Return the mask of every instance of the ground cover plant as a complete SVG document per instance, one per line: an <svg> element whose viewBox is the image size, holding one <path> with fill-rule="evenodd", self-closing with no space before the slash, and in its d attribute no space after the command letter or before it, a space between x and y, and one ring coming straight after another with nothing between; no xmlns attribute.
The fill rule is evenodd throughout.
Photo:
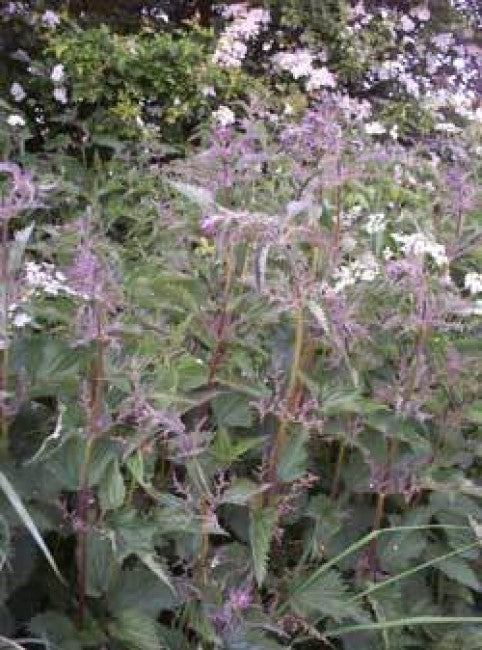
<svg viewBox="0 0 482 650"><path fill-rule="evenodd" d="M208 2L102 3L9 2L0 8L2 65L0 108L0 648L170 650L381 649L475 650L482 646L481 552L482 534L482 352L480 8L471 2L271 2L216 4Z"/></svg>

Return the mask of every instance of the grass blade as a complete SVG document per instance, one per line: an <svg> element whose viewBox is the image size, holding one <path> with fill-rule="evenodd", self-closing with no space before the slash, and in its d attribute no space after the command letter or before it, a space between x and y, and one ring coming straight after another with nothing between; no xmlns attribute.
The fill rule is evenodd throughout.
<svg viewBox="0 0 482 650"><path fill-rule="evenodd" d="M452 624L469 624L469 623L482 625L482 617L455 617L433 616L420 616L376 623L346 626L325 632L322 634L329 638L336 638L348 634L366 631L382 631L388 629L403 627L411 627L421 625Z"/></svg>
<svg viewBox="0 0 482 650"><path fill-rule="evenodd" d="M38 530L35 523L26 509L17 493L3 472L0 472L0 487L13 508L38 545L51 567L53 571L60 581L64 584L66 584L50 552Z"/></svg>
<svg viewBox="0 0 482 650"><path fill-rule="evenodd" d="M420 564L379 583L373 584L362 592L357 594L351 598L349 602L360 600L366 596L382 588L399 581L426 568L434 565L446 559L462 553L482 544L478 541L472 543L459 548Z"/></svg>

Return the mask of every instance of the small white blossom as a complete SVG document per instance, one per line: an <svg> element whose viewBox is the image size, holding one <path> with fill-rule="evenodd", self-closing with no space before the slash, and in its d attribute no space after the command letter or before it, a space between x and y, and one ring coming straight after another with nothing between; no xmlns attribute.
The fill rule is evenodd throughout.
<svg viewBox="0 0 482 650"><path fill-rule="evenodd" d="M53 68L51 74L51 78L54 83L61 83L64 78L64 66L61 64L56 64Z"/></svg>
<svg viewBox="0 0 482 650"><path fill-rule="evenodd" d="M20 127L25 126L25 120L20 115L14 114L12 114L8 116L7 120L7 124L12 127L16 127L18 126Z"/></svg>
<svg viewBox="0 0 482 650"><path fill-rule="evenodd" d="M313 69L313 54L307 49L299 49L292 52L278 52L273 58L273 63L282 70L289 72L294 79L298 79L311 76Z"/></svg>
<svg viewBox="0 0 482 650"><path fill-rule="evenodd" d="M236 117L233 111L228 107L222 104L217 110L213 112L213 116L218 125L222 127L226 127L231 125L235 123Z"/></svg>
<svg viewBox="0 0 482 650"><path fill-rule="evenodd" d="M364 226L364 230L371 235L375 235L384 231L386 227L385 216L381 213L368 215L367 222Z"/></svg>
<svg viewBox="0 0 482 650"><path fill-rule="evenodd" d="M367 252L357 259L352 262L341 266L335 271L334 276L335 283L333 288L336 293L343 291L347 287L352 286L360 281L365 282L370 282L375 280L380 271L379 263L371 253Z"/></svg>
<svg viewBox="0 0 482 650"><path fill-rule="evenodd" d="M431 13L428 7L422 5L412 8L409 14L414 18L415 18L421 22L425 22L430 19Z"/></svg>
<svg viewBox="0 0 482 650"><path fill-rule="evenodd" d="M452 123L448 122L441 122L436 124L435 124L434 128L436 131L448 133L458 133L461 129Z"/></svg>
<svg viewBox="0 0 482 650"><path fill-rule="evenodd" d="M408 256L423 257L428 254L433 259L437 266L441 267L447 265L449 262L446 251L445 246L434 241L422 233L415 233L408 235L393 233L392 237L400 246L403 254Z"/></svg>
<svg viewBox="0 0 482 650"><path fill-rule="evenodd" d="M41 19L43 23L51 29L55 29L60 23L60 18L57 13L51 10L46 10L42 15Z"/></svg>
<svg viewBox="0 0 482 650"><path fill-rule="evenodd" d="M381 135L386 133L386 128L380 123L376 121L372 121L374 122L367 123L365 126L365 132L369 135Z"/></svg>
<svg viewBox="0 0 482 650"><path fill-rule="evenodd" d="M54 89L53 93L54 99L58 102L63 104L67 104L68 101L66 88L62 86L59 86Z"/></svg>
<svg viewBox="0 0 482 650"><path fill-rule="evenodd" d="M328 87L332 88L336 87L336 81L334 75L325 67L320 67L322 68L313 69L310 74L309 78L306 85L306 89L309 91L320 89L322 87Z"/></svg>
<svg viewBox="0 0 482 650"><path fill-rule="evenodd" d="M23 88L18 82L14 82L11 86L10 89L10 93L16 102L20 102L24 100L26 96L26 94Z"/></svg>
<svg viewBox="0 0 482 650"><path fill-rule="evenodd" d="M408 16L407 15L403 15L400 21L400 25L402 30L407 33L412 32L415 28L416 26L413 20Z"/></svg>
<svg viewBox="0 0 482 650"><path fill-rule="evenodd" d="M464 287L469 291L471 295L475 295L482 292L482 273L470 272L465 275L464 282Z"/></svg>
<svg viewBox="0 0 482 650"><path fill-rule="evenodd" d="M22 312L17 312L19 313L16 313L12 321L13 325L18 328L22 328L32 322L32 318L27 314Z"/></svg>

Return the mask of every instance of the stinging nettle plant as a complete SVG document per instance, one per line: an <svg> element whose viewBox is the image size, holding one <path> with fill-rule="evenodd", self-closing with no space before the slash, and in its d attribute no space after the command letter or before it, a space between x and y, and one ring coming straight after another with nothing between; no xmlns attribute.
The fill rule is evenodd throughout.
<svg viewBox="0 0 482 650"><path fill-rule="evenodd" d="M167 165L153 132L124 130L114 143L98 136L97 129L117 129L119 114L104 95L102 78L92 89L92 102L48 109L63 117L41 144L9 131L8 156L23 163L1 162L2 292L0 523L0 647L131 650L325 648L422 648L470 650L481 646L480 330L481 258L478 126L402 144L386 127L362 114L366 104L334 91L311 94L291 110L278 110L284 93L269 76L268 91L219 108L195 133L195 145L185 144L186 155ZM113 83L114 104L132 128L136 110L162 124L167 115L155 115L156 104L136 105L158 66L156 48L170 56L171 34L131 36L95 27L73 32L44 25L48 61L54 47L75 94L86 80L86 69L76 69L83 56L100 61L104 47L115 49L115 58L95 70ZM251 49L270 36L266 14L256 13ZM210 91L192 100L201 112L217 102ZM242 76L218 69L220 86L232 78L234 96ZM178 46L198 63L200 55L190 41ZM250 11L236 7L247 39ZM170 84L190 76L176 62ZM190 121L190 105L176 106L171 96L168 104ZM90 123L107 110L113 121ZM137 46L142 65L132 67ZM233 34L232 15L223 33ZM117 83L132 93L126 99Z"/></svg>

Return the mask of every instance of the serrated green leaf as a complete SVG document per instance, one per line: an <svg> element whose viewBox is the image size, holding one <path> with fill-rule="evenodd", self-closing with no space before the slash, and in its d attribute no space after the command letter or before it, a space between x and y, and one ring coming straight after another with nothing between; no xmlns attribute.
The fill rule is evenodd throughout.
<svg viewBox="0 0 482 650"><path fill-rule="evenodd" d="M141 565L131 569L124 569L110 586L107 597L109 611L116 614L125 610L136 609L147 616L156 617L161 610L171 608L178 604L178 599L171 588L149 569Z"/></svg>
<svg viewBox="0 0 482 650"><path fill-rule="evenodd" d="M350 601L348 589L337 570L331 569L320 576L306 587L296 591L290 600L290 606L296 614L307 617L311 617L315 614L333 618L338 621L347 618L364 619L364 613L360 606Z"/></svg>
<svg viewBox="0 0 482 650"><path fill-rule="evenodd" d="M250 511L250 515L249 538L255 574L258 586L261 586L266 576L267 566L272 538L277 518L277 513L275 508L265 508Z"/></svg>
<svg viewBox="0 0 482 650"><path fill-rule="evenodd" d="M306 448L307 436L305 431L300 433L291 435L280 456L277 468L277 477L279 481L288 483L296 480L305 474L307 469L308 455Z"/></svg>
<svg viewBox="0 0 482 650"><path fill-rule="evenodd" d="M251 498L255 495L259 494L264 491L267 487L266 485L259 485L248 479L238 479L230 485L230 487L222 494L221 503L230 503L240 505L244 505L248 504Z"/></svg>
<svg viewBox="0 0 482 650"><path fill-rule="evenodd" d="M120 642L125 650L162 650L160 639L160 631L157 622L142 612L135 609L128 609L118 613L115 618L109 624L108 628L110 636Z"/></svg>
<svg viewBox="0 0 482 650"><path fill-rule="evenodd" d="M203 212L208 213L215 208L215 202L213 193L205 188L179 181L168 180L168 183L178 192L190 201L197 205Z"/></svg>
<svg viewBox="0 0 482 650"><path fill-rule="evenodd" d="M116 563L112 547L111 541L96 531L94 530L88 532L86 540L86 554L87 560L86 567L86 592L89 596L97 598L102 596L106 592L111 574L116 567Z"/></svg>
<svg viewBox="0 0 482 650"><path fill-rule="evenodd" d="M124 502L126 491L122 475L120 471L118 462L115 458L109 464L101 479L98 490L98 496L101 509L105 511L120 508Z"/></svg>
<svg viewBox="0 0 482 650"><path fill-rule="evenodd" d="M230 426L234 427L247 428L252 427L253 417L252 409L250 405L250 400L242 394L231 393L219 395L212 400L212 407L219 427L226 427Z"/></svg>
<svg viewBox="0 0 482 650"><path fill-rule="evenodd" d="M461 558L451 557L438 564L438 568L449 578L467 587L476 591L481 591L481 583L474 571L468 564L468 563Z"/></svg>

